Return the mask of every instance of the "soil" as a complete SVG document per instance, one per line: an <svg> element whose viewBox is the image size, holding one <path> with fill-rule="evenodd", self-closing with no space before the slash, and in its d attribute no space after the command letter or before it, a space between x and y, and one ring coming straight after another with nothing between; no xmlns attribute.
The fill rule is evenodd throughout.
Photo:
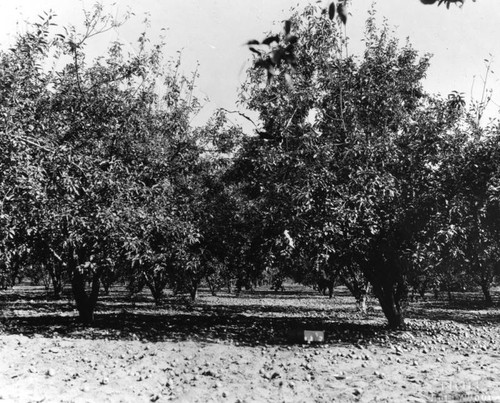
<svg viewBox="0 0 500 403"><path fill-rule="evenodd" d="M343 287L337 288L333 299L320 295L312 289L293 285L284 292L275 293L263 289L238 296L222 293L215 297L204 291L193 305L183 298L167 296L163 305L157 308L145 292L131 301L119 287L99 303L95 325L89 328L79 325L72 302L67 299L56 301L50 299L42 288L21 286L0 293L0 402L269 402L405 402L481 401L500 402L500 308L483 308L479 293L461 293L456 300L434 299L411 304L408 310L408 330L396 332L386 330L384 317L373 299L367 315L356 312L355 301ZM325 340L319 343L291 342L288 335L297 330L324 331Z"/></svg>

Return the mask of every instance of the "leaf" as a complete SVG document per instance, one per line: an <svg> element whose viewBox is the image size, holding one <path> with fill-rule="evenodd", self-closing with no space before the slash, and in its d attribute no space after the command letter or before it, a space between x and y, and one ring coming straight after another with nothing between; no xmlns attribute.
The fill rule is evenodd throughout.
<svg viewBox="0 0 500 403"><path fill-rule="evenodd" d="M262 41L262 44L267 45L269 45L274 42L279 43L279 37L278 35L275 35L268 37Z"/></svg>
<svg viewBox="0 0 500 403"><path fill-rule="evenodd" d="M262 55L262 51L259 50L254 48L255 47L249 47L249 50L254 53L260 56Z"/></svg>
<svg viewBox="0 0 500 403"><path fill-rule="evenodd" d="M291 30L291 22L290 20L286 20L285 22L284 29L285 35L289 35L289 34Z"/></svg>
<svg viewBox="0 0 500 403"><path fill-rule="evenodd" d="M335 2L331 2L328 9L328 15L330 20L334 20L333 19L335 15Z"/></svg>
<svg viewBox="0 0 500 403"><path fill-rule="evenodd" d="M254 40L248 40L250 41L246 42L246 45L258 45L261 43L257 40L253 39Z"/></svg>
<svg viewBox="0 0 500 403"><path fill-rule="evenodd" d="M345 25L347 21L347 11L346 7L344 3L339 3L337 6L337 13L342 23Z"/></svg>
<svg viewBox="0 0 500 403"><path fill-rule="evenodd" d="M435 3L436 3L437 0L420 0L421 2L422 3L426 5L431 5Z"/></svg>

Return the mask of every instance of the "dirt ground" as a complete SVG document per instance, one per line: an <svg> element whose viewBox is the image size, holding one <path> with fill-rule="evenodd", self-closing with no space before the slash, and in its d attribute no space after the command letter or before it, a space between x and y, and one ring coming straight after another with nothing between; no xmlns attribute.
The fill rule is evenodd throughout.
<svg viewBox="0 0 500 403"><path fill-rule="evenodd" d="M248 293L238 298L225 293L215 297L204 292L194 305L170 296L160 308L156 308L146 293L130 303L119 290L101 300L94 328L84 328L78 324L72 303L67 300L53 301L39 288L17 287L0 294L0 402L266 402L429 402L462 401L500 402L500 308L482 308L479 295L461 295L458 301L433 300L413 304L408 310L408 331L392 332L385 330L385 321L374 300L367 316L358 314L353 300L342 287L331 300L308 288L296 287L278 295L265 290ZM325 342L314 344L289 343L287 336L293 328L325 331Z"/></svg>

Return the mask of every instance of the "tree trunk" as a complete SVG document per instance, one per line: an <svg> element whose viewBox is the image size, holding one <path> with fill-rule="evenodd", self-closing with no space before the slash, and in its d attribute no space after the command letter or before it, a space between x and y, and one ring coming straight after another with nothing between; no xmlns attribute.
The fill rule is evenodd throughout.
<svg viewBox="0 0 500 403"><path fill-rule="evenodd" d="M79 313L79 318L84 324L89 325L94 321L94 312L98 298L100 283L99 275L96 273L93 274L90 294L87 294L85 283L86 283L84 274L75 269L73 272L72 287L77 309Z"/></svg>
<svg viewBox="0 0 500 403"><path fill-rule="evenodd" d="M160 306L162 302L164 295L164 286L163 288L161 284L159 284L153 279L146 278L146 283L148 287L149 288L153 298L156 306Z"/></svg>
<svg viewBox="0 0 500 403"><path fill-rule="evenodd" d="M58 262L51 262L48 266L52 284L54 297L57 300L61 298L62 288L63 288L62 279L62 271L60 267L55 265L60 265L60 263Z"/></svg>
<svg viewBox="0 0 500 403"><path fill-rule="evenodd" d="M146 282L143 275L141 274L135 274L133 275L132 275L127 286L128 291L129 289L130 297L131 297L137 294L141 293L146 285Z"/></svg>
<svg viewBox="0 0 500 403"><path fill-rule="evenodd" d="M152 294L156 306L160 306L164 296L164 291L167 285L167 279L164 272L162 271L153 272L152 276L147 274L145 270L142 275L146 283Z"/></svg>
<svg viewBox="0 0 500 403"><path fill-rule="evenodd" d="M156 306L160 306L162 302L164 295L164 291L163 289L151 288L150 286L150 290L151 292Z"/></svg>
<svg viewBox="0 0 500 403"><path fill-rule="evenodd" d="M388 327L393 330L403 330L407 327L404 322L404 318L403 313L399 304L394 297L393 291L385 291L382 295L378 297L383 311L388 321Z"/></svg>
<svg viewBox="0 0 500 403"><path fill-rule="evenodd" d="M110 293L110 289L115 280L115 277L112 271L108 268L106 268L102 275L101 282L103 286L104 292L104 293L107 297Z"/></svg>
<svg viewBox="0 0 500 403"><path fill-rule="evenodd" d="M334 283L335 282L331 281L328 288L329 293L328 294L330 299L334 298L333 297Z"/></svg>
<svg viewBox="0 0 500 403"><path fill-rule="evenodd" d="M212 296L217 296L217 292L215 288L215 286L211 281L208 275L206 277L207 283L208 285Z"/></svg>
<svg viewBox="0 0 500 403"><path fill-rule="evenodd" d="M192 284L191 286L190 293L191 301L195 301L197 297L200 280L192 280Z"/></svg>
<svg viewBox="0 0 500 403"><path fill-rule="evenodd" d="M110 292L111 283L106 281L107 282L103 282L104 294L104 295L109 296Z"/></svg>
<svg viewBox="0 0 500 403"><path fill-rule="evenodd" d="M235 293L238 298L240 296L243 285L243 281L242 280L238 278L236 281L236 285L235 286L236 290Z"/></svg>
<svg viewBox="0 0 500 403"><path fill-rule="evenodd" d="M366 281L364 288L360 288L359 292L356 298L358 309L362 314L366 314L367 312L367 307L368 295L370 288L370 283Z"/></svg>
<svg viewBox="0 0 500 403"><path fill-rule="evenodd" d="M404 310L403 305L408 295L408 291L403 279L401 279L397 282L387 280L383 283L378 281L372 281L373 290L388 321L388 327L392 330L404 330L406 327L404 320Z"/></svg>
<svg viewBox="0 0 500 403"><path fill-rule="evenodd" d="M486 281L482 281L481 283L481 287L485 300L485 302L488 307L493 306L493 301L490 289L490 284Z"/></svg>
<svg viewBox="0 0 500 403"><path fill-rule="evenodd" d="M53 289L54 297L57 301L58 300L61 298L62 290L62 285L61 281L58 281L53 279Z"/></svg>
<svg viewBox="0 0 500 403"><path fill-rule="evenodd" d="M420 287L418 291L421 298L424 303L426 300L426 294L428 283L426 282L425 281L421 287Z"/></svg>
<svg viewBox="0 0 500 403"><path fill-rule="evenodd" d="M357 300L358 311L359 310L364 316L367 312L367 295L365 294L361 294Z"/></svg>

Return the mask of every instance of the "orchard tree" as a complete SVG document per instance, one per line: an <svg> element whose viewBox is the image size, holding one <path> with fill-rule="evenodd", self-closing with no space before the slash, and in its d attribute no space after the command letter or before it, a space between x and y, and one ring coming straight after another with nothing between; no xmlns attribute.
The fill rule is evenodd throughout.
<svg viewBox="0 0 500 403"><path fill-rule="evenodd" d="M486 305L492 305L493 301L490 289L500 272L499 262L500 249L497 212L498 208L497 189L499 170L498 162L500 155L498 126L494 124L485 128L480 128L476 125L464 125L449 137L450 146L438 169L442 172L442 189L447 201L446 208L439 212L433 221L436 233L431 239L435 249L439 249L437 254L441 266L439 271L442 276L451 275L457 280L462 279L462 284L475 284L482 289Z"/></svg>
<svg viewBox="0 0 500 403"><path fill-rule="evenodd" d="M47 14L25 34L18 37L13 48L0 54L0 61L3 65L0 87L2 91L1 115L2 175L0 182L2 201L2 261L7 268L21 251L27 249L40 266L64 268L70 281L80 318L85 323L92 322L103 272L116 269L126 250L131 261L147 264L147 275L196 238L196 230L182 211L191 168L199 156L196 144L190 135L189 116L199 106L192 95L192 81L176 75L177 62L165 63L162 59L162 45L150 46L145 33L139 37L139 51L134 55L126 55L121 43L112 43L107 54L89 63L85 56L85 46L94 37L120 24L105 14L101 6L96 5L91 12L85 12L84 33L69 28L54 35L53 15ZM140 227L142 238L138 243L147 247L129 248L131 235L123 232L131 222ZM142 229L141 220L145 211L148 215ZM168 227L167 236L161 231ZM156 215L150 214L157 207Z"/></svg>
<svg viewBox="0 0 500 403"><path fill-rule="evenodd" d="M457 122L444 101L424 94L421 82L429 64L429 56L420 57L408 43L401 48L387 26L377 29L373 10L367 22L364 54L360 59L348 54L348 44L340 29L343 20L331 19L315 6L308 6L302 14L293 17L278 45L270 45L268 56L261 51L242 91L242 97L249 107L259 112L262 125L256 137L248 138L244 148L237 158L235 168L245 179L245 193L261 210L262 227L267 229L267 240L277 239L287 232L296 247L306 255L319 256L335 265L346 265L359 269L370 282L391 328L403 328L410 254L417 236L443 200L434 196L438 181L433 165L440 157L439 146L447 132ZM268 67L261 64L268 57L274 63L270 81ZM277 249L290 248L286 243L275 243Z"/></svg>

